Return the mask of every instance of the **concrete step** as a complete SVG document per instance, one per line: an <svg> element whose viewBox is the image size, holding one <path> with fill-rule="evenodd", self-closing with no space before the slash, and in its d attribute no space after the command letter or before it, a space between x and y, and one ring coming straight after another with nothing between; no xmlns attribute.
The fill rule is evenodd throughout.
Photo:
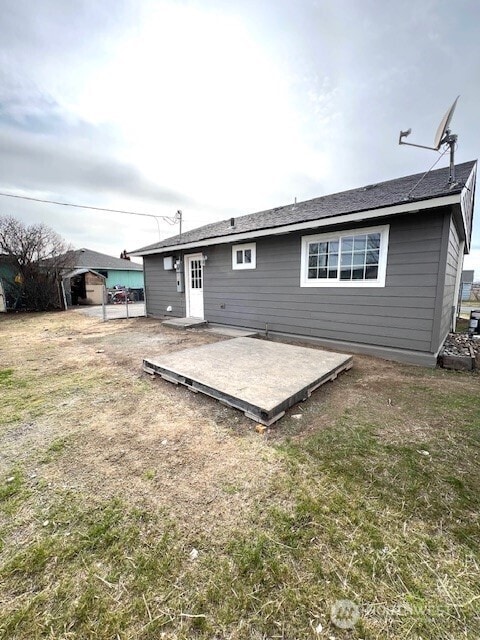
<svg viewBox="0 0 480 640"><path fill-rule="evenodd" d="M213 334L223 336L234 338L239 337L257 337L259 334L259 332L255 330L250 330L231 327L213 326L210 325L202 331Z"/></svg>
<svg viewBox="0 0 480 640"><path fill-rule="evenodd" d="M205 320L196 318L186 317L184 318L173 318L163 321L162 324L169 327L180 329L197 328L205 326L207 324Z"/></svg>

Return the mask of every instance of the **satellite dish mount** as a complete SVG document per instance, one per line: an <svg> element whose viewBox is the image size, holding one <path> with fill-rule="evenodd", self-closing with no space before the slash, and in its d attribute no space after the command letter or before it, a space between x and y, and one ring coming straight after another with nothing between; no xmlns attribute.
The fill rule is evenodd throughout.
<svg viewBox="0 0 480 640"><path fill-rule="evenodd" d="M451 133L449 126L458 100L460 96L458 96L453 103L442 119L437 130L434 141L434 147L405 142L403 139L407 137L411 134L412 130L401 131L399 137L399 144L437 151L444 145L448 145L450 150L450 159L449 184L453 184L455 181L455 173L454 156L457 140L457 135Z"/></svg>

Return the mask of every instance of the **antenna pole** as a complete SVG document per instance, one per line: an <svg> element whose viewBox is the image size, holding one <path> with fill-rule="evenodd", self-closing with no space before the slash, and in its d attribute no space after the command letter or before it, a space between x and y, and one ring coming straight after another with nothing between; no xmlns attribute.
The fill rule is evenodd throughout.
<svg viewBox="0 0 480 640"><path fill-rule="evenodd" d="M181 210L177 210L177 212L176 217L179 223L179 235L181 238L182 232L182 212Z"/></svg>
<svg viewBox="0 0 480 640"><path fill-rule="evenodd" d="M445 142L449 145L450 151L450 156L449 179L449 184L453 185L455 182L455 165L454 160L455 150L457 139L457 135L451 134L448 129L446 133Z"/></svg>

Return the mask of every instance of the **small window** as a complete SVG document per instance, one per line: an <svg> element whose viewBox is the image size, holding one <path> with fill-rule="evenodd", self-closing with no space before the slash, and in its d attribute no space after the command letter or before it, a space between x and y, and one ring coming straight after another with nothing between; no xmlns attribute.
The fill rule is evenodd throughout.
<svg viewBox="0 0 480 640"><path fill-rule="evenodd" d="M381 227L364 229L356 231L308 236L302 237L301 276L301 286L305 287L340 286L370 286L385 287L385 282L389 227L386 225Z"/></svg>
<svg viewBox="0 0 480 640"><path fill-rule="evenodd" d="M234 245L232 248L232 269L256 269L256 243L248 243L250 244L238 245Z"/></svg>

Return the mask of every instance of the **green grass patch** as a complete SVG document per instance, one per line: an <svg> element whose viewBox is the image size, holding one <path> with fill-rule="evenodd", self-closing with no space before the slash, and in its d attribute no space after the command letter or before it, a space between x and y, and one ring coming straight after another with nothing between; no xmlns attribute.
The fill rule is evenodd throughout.
<svg viewBox="0 0 480 640"><path fill-rule="evenodd" d="M12 468L10 472L3 476L0 482L0 511L8 516L12 516L25 499L29 496L29 492L25 485L25 480L22 471L18 468Z"/></svg>
<svg viewBox="0 0 480 640"><path fill-rule="evenodd" d="M35 372L30 372L21 379L17 377L13 373L9 373L5 379L0 396L0 425L6 425L22 421L30 421L49 413L56 414L60 403L67 398L77 395L87 396L90 389L94 389L105 383L101 373L94 370L77 370L60 372L54 371L40 375Z"/></svg>
<svg viewBox="0 0 480 640"><path fill-rule="evenodd" d="M14 370L12 368L0 370L0 388L4 393L6 389L22 389L26 387L27 383L25 380L21 379L14 375Z"/></svg>
<svg viewBox="0 0 480 640"><path fill-rule="evenodd" d="M0 614L0 638L64 637L66 628L72 637L105 640L115 637L149 639L166 638L313 638L313 628L321 622L326 634L341 638L459 638L461 630L472 630L462 637L473 639L478 628L477 596L480 586L477 568L478 550L456 534L455 521L478 509L478 494L448 466L439 473L427 465L436 464L412 448L382 443L372 424L356 424L350 412L330 428L278 448L284 469L276 475L270 498L259 503L243 526L234 528L220 541L201 531L181 531L166 514L146 506L133 507L118 499L100 501L70 492L52 493L44 486L28 523L19 517L18 530L34 525L21 547L11 544L2 554L0 577L9 606ZM334 601L347 598L359 604L361 617L352 631L344 632L333 626L329 613ZM433 503L434 495L449 490L448 511ZM23 487L19 478L4 499L11 500ZM200 552L194 561L189 555L194 545ZM5 540L15 539L14 529Z"/></svg>
<svg viewBox="0 0 480 640"><path fill-rule="evenodd" d="M469 325L469 319L463 318L457 318L456 322L455 333L464 333L468 331Z"/></svg>
<svg viewBox="0 0 480 640"><path fill-rule="evenodd" d="M4 370L0 370L0 386L2 387L6 387L11 385L12 383L13 369L6 369Z"/></svg>
<svg viewBox="0 0 480 640"><path fill-rule="evenodd" d="M52 462L58 458L65 450L71 444L72 438L64 436L56 438L52 441L46 450L44 454L40 459L41 464L48 464Z"/></svg>
<svg viewBox="0 0 480 640"><path fill-rule="evenodd" d="M158 629L158 624L152 627L145 601L169 592L184 562L188 562L188 557L180 551L174 526L166 517L137 508L130 509L120 501L114 499L90 506L73 494L56 494L54 501L33 519L37 523L28 541L19 548L12 547L5 555L0 570L0 577L6 593L16 602L4 608L0 616L0 638L21 638L62 637L67 627L74 638L115 638L117 633L121 638L134 619L140 621L138 638L155 637L149 627ZM22 595L27 584L29 592ZM148 632L140 632L142 625Z"/></svg>

